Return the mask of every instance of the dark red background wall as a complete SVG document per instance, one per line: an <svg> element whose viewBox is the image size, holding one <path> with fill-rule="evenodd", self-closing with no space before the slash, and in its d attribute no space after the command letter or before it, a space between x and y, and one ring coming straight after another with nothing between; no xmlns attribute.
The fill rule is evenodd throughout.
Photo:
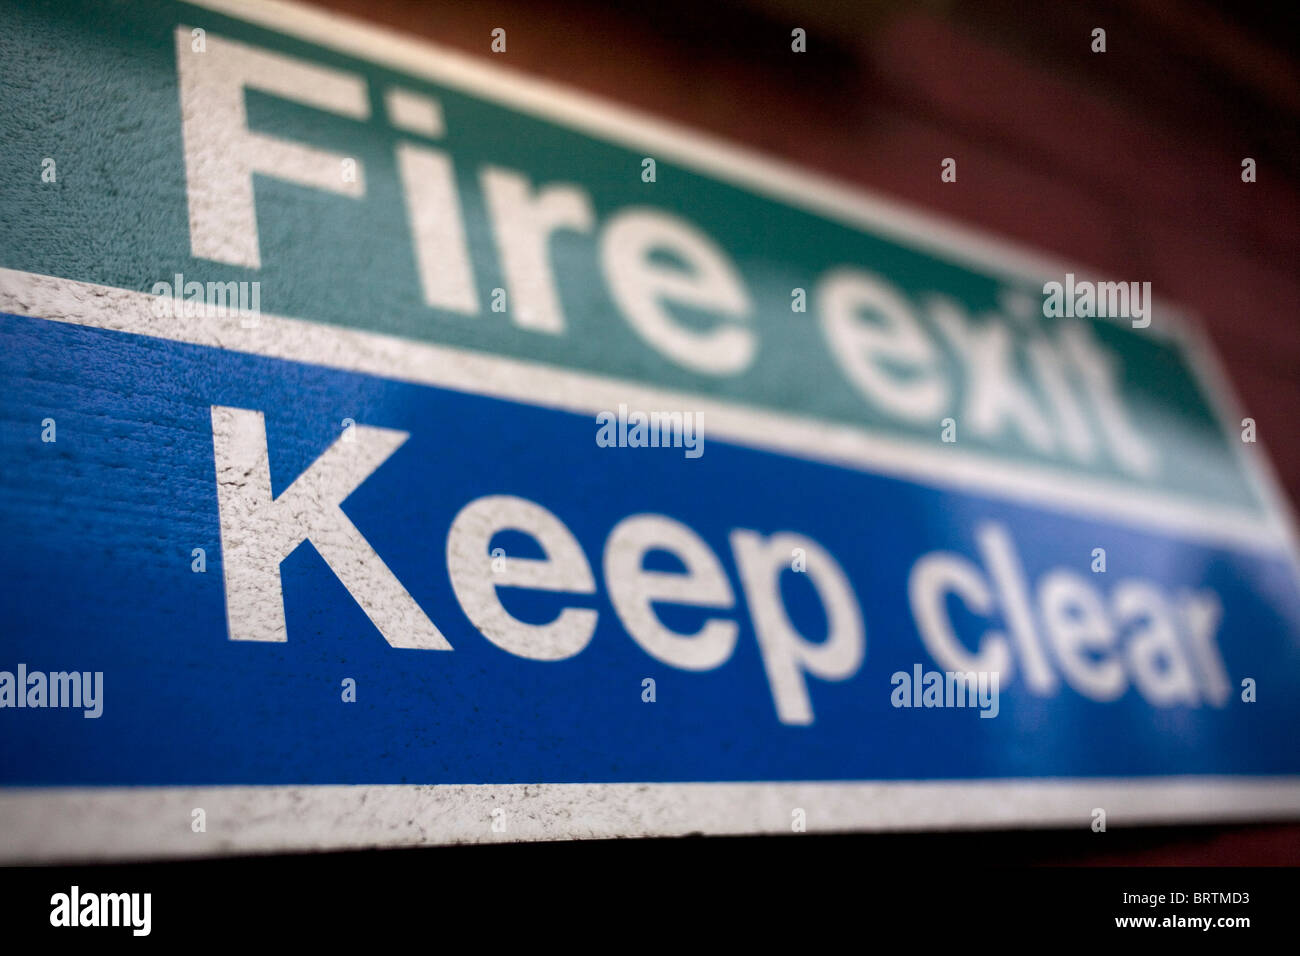
<svg viewBox="0 0 1300 956"><path fill-rule="evenodd" d="M489 0L472 4L407 0L315 0L318 5L562 83L775 155L1122 279L1152 282L1154 293L1197 312L1210 331L1238 394L1293 502L1300 501L1300 445L1292 440L1300 413L1300 84L1300 6L1130 0L1085 4L1015 0L904 3L658 0L645 4ZM1023 859L1110 863L1300 863L1300 826L1156 830L1085 846L1058 835L1018 844ZM507 53L490 53L490 33L496 26L507 29ZM807 53L792 53L789 34L795 26L807 30ZM940 182L940 160L957 159L957 183ZM1241 160L1257 160L1257 183L1241 182ZM1106 29L1107 52L1090 51L1095 27Z"/></svg>

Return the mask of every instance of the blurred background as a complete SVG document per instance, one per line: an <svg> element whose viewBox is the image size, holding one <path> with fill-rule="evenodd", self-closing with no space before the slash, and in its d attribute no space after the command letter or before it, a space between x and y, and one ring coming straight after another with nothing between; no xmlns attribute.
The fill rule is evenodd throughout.
<svg viewBox="0 0 1300 956"><path fill-rule="evenodd" d="M762 0L663 0L643 5L580 1L490 0L472 3L411 0L309 0L319 6L564 84L779 157L1095 270L1152 281L1155 294L1195 313L1207 328L1293 506L1300 500L1300 445L1293 441L1300 414L1300 69L1300 5L1136 0L1075 4L1006 0L894 2ZM1109 864L1294 864L1300 862L1300 825L1160 828L1109 834L1102 848L1091 834L1040 833L862 837L891 845L944 843L947 853L988 847L990 858L1014 862ZM943 184L936 173L941 157L958 159L959 183ZM506 27L510 43L505 58L489 53L490 31ZM791 29L807 30L807 55L789 56ZM1257 182L1243 184L1240 165L1247 156L1257 161ZM1092 30L1106 30L1106 53L1091 52Z"/></svg>

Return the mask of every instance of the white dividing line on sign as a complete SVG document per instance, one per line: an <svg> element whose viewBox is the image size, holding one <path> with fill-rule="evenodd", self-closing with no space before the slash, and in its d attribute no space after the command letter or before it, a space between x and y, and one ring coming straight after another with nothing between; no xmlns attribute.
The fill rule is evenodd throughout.
<svg viewBox="0 0 1300 956"><path fill-rule="evenodd" d="M155 314L156 295L0 268L0 311L50 320L283 359L590 415L623 403L640 408L691 408L707 421L712 439L901 478L934 487L961 490L1089 517L1107 519L1200 542L1245 550L1276 551L1287 546L1285 526L1242 509L1208 507L1204 502L1141 489L1102 478L1081 477L945 445L929 447L881 436L860 428L774 412L602 376L473 351L263 313L255 329L242 328L238 319Z"/></svg>

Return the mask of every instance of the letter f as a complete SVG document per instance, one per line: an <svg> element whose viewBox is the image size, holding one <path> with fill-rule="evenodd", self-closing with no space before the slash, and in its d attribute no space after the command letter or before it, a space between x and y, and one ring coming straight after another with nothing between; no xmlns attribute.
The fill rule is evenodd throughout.
<svg viewBox="0 0 1300 956"><path fill-rule="evenodd" d="M192 51L189 27L181 25L175 31L192 255L237 266L260 268L261 263L252 174L257 173L355 198L366 195L362 165L356 160L355 178L343 177L343 155L248 130L244 90L249 87L359 121L371 115L365 80L357 76L209 34L204 52Z"/></svg>

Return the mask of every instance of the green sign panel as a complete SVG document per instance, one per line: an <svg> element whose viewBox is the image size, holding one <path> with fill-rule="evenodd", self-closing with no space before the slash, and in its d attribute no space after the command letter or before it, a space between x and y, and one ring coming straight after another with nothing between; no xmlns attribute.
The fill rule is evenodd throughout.
<svg viewBox="0 0 1300 956"><path fill-rule="evenodd" d="M1266 508L1171 322L1136 276L1111 277L1125 296L1072 294L1045 311L1044 283L1068 281L1065 269L1026 264L975 239L944 243L947 227L917 228L906 215L798 174L774 175L747 157L618 114L612 119L570 94L509 91L480 64L425 56L403 71L298 39L220 13L168 3L64 5L10 10L3 45L8 77L0 126L8 160L0 174L4 268L184 298L184 289L245 283L262 311L590 373L859 430L879 439L874 457L936 473L948 467L933 456L1025 466L1019 478L1050 473L1186 501L1260 517ZM58 178L47 189L31 188L48 158Z"/></svg>

